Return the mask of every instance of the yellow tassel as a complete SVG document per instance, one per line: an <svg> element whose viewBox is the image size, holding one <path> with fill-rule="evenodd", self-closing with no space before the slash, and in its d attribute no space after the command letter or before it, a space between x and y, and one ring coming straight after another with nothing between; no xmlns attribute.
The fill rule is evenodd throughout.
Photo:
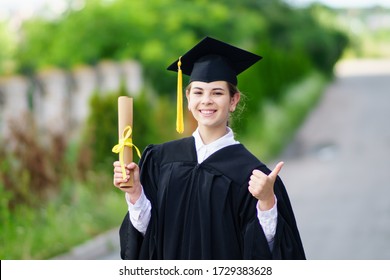
<svg viewBox="0 0 390 280"><path fill-rule="evenodd" d="M177 66L178 64L178 73L177 92L177 111L176 128L177 132L181 134L182 133L184 132L184 128L183 111L183 100L182 77L181 62L181 58L180 56Z"/></svg>

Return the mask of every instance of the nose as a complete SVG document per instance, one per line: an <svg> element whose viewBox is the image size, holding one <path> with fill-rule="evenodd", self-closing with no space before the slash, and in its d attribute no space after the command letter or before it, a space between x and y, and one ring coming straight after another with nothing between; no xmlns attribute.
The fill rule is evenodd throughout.
<svg viewBox="0 0 390 280"><path fill-rule="evenodd" d="M213 101L210 94L208 93L204 93L202 97L201 103L204 104L209 104L213 103Z"/></svg>

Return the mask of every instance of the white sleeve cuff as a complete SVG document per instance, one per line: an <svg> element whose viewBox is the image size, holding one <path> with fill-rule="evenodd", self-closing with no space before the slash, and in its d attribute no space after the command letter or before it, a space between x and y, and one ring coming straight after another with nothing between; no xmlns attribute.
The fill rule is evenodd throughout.
<svg viewBox="0 0 390 280"><path fill-rule="evenodd" d="M143 189L141 195L137 201L133 205L130 201L127 192L125 195L126 201L128 205L128 208L130 220L134 227L140 232L144 235L148 226L150 220L151 214L151 204L150 202L145 195Z"/></svg>
<svg viewBox="0 0 390 280"><path fill-rule="evenodd" d="M270 209L265 211L260 210L257 204L257 207L256 205L258 219L262 227L268 243L272 242L274 238L276 230L277 222L278 211L277 210L277 199L275 195L275 202L274 206Z"/></svg>

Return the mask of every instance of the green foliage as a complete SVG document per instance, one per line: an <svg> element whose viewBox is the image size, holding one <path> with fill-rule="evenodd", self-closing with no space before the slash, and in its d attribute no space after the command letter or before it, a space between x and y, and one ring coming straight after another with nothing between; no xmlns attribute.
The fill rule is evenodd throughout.
<svg viewBox="0 0 390 280"><path fill-rule="evenodd" d="M165 67L207 35L232 43L262 55L264 59L249 71L239 76L239 87L247 96L246 110L236 123L239 130L246 131L250 125L249 119L257 114L267 100L280 101L285 88L295 81L302 78L315 68L330 76L334 65L342 53L347 43L347 36L331 26L324 26L316 17L322 12L316 6L303 10L293 9L281 0L269 1L256 1L252 0L238 1L182 1L176 0L130 1L125 0L107 1L87 0L84 9L74 10L70 9L60 18L54 21L35 19L25 23L23 27L24 39L19 49L19 68L26 72L53 64L68 68L81 63L95 64L102 59L135 59L142 64L146 83L151 84L160 96L170 96L172 103L176 86L176 72L167 72Z"/></svg>
<svg viewBox="0 0 390 280"><path fill-rule="evenodd" d="M251 130L247 131L242 141L250 151L260 158L264 162L268 162L274 158L292 138L297 128L312 109L322 95L322 92L327 80L325 76L317 72L313 72L305 78L298 81L285 90L282 100L278 103L270 101L266 103L262 111L259 111L257 115L252 120Z"/></svg>
<svg viewBox="0 0 390 280"><path fill-rule="evenodd" d="M58 183L63 177L68 175L70 171L66 166L64 157L66 148L65 138L59 135L48 135L47 139L42 139L37 130L31 116L27 115L9 123L10 135L1 147L0 154L0 178L4 189L12 193L8 202L8 207L13 208L21 204L32 206L36 206L40 201L49 199L59 191Z"/></svg>
<svg viewBox="0 0 390 280"><path fill-rule="evenodd" d="M209 2L201 0L191 1L172 0L138 1L129 1L125 0L107 1L88 0L82 10L69 10L60 18L54 21L34 19L25 23L23 27L24 39L20 45L18 56L21 70L36 69L50 65L55 65L69 68L80 63L96 64L100 59L109 58L118 60L130 57L139 61L145 66L145 73L160 93L170 92L173 86L160 77L167 75L164 68L180 54L184 52L202 37L208 35L252 49L257 49L263 53L258 44L268 41L276 52L280 49L288 53L295 51L308 54L309 59L316 59L319 47L330 52L333 35L325 30L310 13L292 9L281 0L269 1L217 1ZM312 44L305 44L308 40Z"/></svg>
<svg viewBox="0 0 390 280"><path fill-rule="evenodd" d="M91 167L95 170L103 170L108 171L108 167L112 170L113 157L110 152L112 147L118 142L118 132L117 127L118 123L117 116L117 98L122 94L116 93L103 95L96 93L91 97L90 106L91 111L87 123L86 132L80 143L87 146L83 147L84 152L89 152L91 156ZM110 161L107 155L112 157Z"/></svg>
<svg viewBox="0 0 390 280"><path fill-rule="evenodd" d="M14 50L15 52L16 44L15 39L8 30L7 31L6 25L4 22L0 21L0 75L11 73L14 69L14 63L12 62L13 56Z"/></svg>
<svg viewBox="0 0 390 280"><path fill-rule="evenodd" d="M103 231L118 225L122 217L116 215L126 211L121 193L112 191L108 186L112 186L112 172L108 174L94 172L87 167L83 170L79 169L80 165L73 155L75 149L63 140L66 138L55 135L45 135L46 139L42 139L34 128L34 124L31 117L25 117L10 126L10 138L0 144L0 219L1 223L0 238L0 259L47 259L65 251L76 244L82 242ZM84 172L83 178L77 175Z"/></svg>
<svg viewBox="0 0 390 280"><path fill-rule="evenodd" d="M1 245L0 254L0 259L47 259L68 250L69 248L119 224L122 216L117 213L125 213L126 207L123 201L123 194L112 186L112 166L110 161L110 172L96 172L87 164L81 164L83 153L79 153L79 157L74 155L78 148L68 144L63 137L56 135L45 135L45 140L40 137L30 116L10 125L10 139L1 143L0 148L0 219L1 223L0 238ZM106 154L110 154L110 148L106 147Z"/></svg>
<svg viewBox="0 0 390 280"><path fill-rule="evenodd" d="M61 192L58 196L34 209L22 204L12 211L2 203L7 200L3 195L9 195L9 191L4 191L0 182L0 204L1 222L0 241L2 245L0 249L0 259L49 259L67 251L75 245L87 241L97 234L117 226L121 221L123 217L120 213L125 213L126 209L123 194L106 187L112 185L111 178L94 173L88 184L68 180L64 180L61 185Z"/></svg>

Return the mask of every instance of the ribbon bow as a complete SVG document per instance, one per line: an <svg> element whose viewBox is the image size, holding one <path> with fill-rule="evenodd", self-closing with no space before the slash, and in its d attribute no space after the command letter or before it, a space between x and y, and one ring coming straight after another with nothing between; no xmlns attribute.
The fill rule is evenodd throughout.
<svg viewBox="0 0 390 280"><path fill-rule="evenodd" d="M117 153L119 153L119 158L121 166L123 179L127 178L126 177L126 173L123 155L124 150L125 146L132 148L133 146L136 150L138 156L141 157L141 155L139 149L133 144L131 136L132 132L132 130L131 126L126 126L123 131L121 140L119 138L119 143L112 148L112 152Z"/></svg>

